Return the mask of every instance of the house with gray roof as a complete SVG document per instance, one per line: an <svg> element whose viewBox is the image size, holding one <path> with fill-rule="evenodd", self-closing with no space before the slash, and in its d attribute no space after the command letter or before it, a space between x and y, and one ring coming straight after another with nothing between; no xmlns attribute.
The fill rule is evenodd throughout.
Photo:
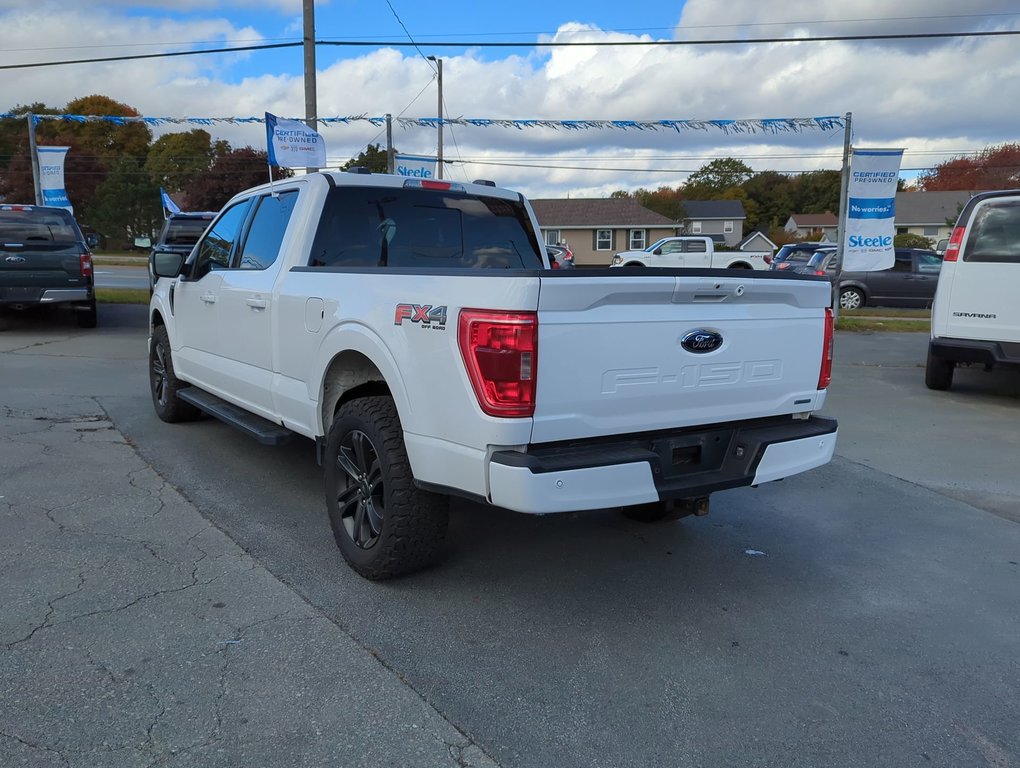
<svg viewBox="0 0 1020 768"><path fill-rule="evenodd" d="M745 215L742 203L738 200L683 201L685 219L676 221L648 209L632 198L602 198L597 199L533 199L531 203L538 219L544 241L548 244L567 243L573 253L576 265L608 266L614 254L626 250L641 250L662 238L682 234L708 236L719 244L734 248L740 243Z"/></svg>
<svg viewBox="0 0 1020 768"><path fill-rule="evenodd" d="M711 237L716 244L734 248L738 246L743 236L743 225L746 217L742 202L738 200L709 200L705 201L685 200L682 203L685 215L683 226L684 234L706 236Z"/></svg>
<svg viewBox="0 0 1020 768"><path fill-rule="evenodd" d="M939 239L949 237L956 220L963 206L977 191L902 191L897 193L895 203L895 220L896 234L915 234L932 239L933 246Z"/></svg>
<svg viewBox="0 0 1020 768"><path fill-rule="evenodd" d="M575 265L608 266L614 254L621 251L642 249L662 238L676 234L678 226L672 219L647 209L631 198L602 198L598 199L534 199L530 201L538 219L543 239L548 244L566 243L573 253Z"/></svg>

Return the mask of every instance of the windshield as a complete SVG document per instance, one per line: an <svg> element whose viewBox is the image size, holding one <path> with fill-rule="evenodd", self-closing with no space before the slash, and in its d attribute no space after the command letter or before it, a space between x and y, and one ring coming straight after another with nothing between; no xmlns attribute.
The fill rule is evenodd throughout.
<svg viewBox="0 0 1020 768"><path fill-rule="evenodd" d="M166 233L162 240L164 245L182 245L191 246L195 244L207 227L211 219L192 219L172 219L168 221Z"/></svg>
<svg viewBox="0 0 1020 768"><path fill-rule="evenodd" d="M6 243L33 242L49 242L74 243L82 239L76 224L70 213L57 209L28 208L20 209L8 209L0 208L0 240Z"/></svg>

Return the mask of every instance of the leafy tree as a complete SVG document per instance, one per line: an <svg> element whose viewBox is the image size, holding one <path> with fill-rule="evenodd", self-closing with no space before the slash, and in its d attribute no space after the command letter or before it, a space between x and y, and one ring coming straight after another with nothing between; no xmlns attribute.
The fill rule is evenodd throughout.
<svg viewBox="0 0 1020 768"><path fill-rule="evenodd" d="M232 197L239 192L251 187L269 182L268 154L262 150L256 150L249 146L233 150L227 142L217 142L217 156L210 169L196 177L187 191L187 205L190 210L218 210ZM293 173L290 169L273 168L273 179L291 177Z"/></svg>
<svg viewBox="0 0 1020 768"><path fill-rule="evenodd" d="M932 239L919 235L911 233L898 234L894 238L894 247L907 248L914 248L931 249L934 244Z"/></svg>
<svg viewBox="0 0 1020 768"><path fill-rule="evenodd" d="M372 144L362 151L355 157L340 167L340 170L345 171L352 167L364 167L375 173L386 173L388 169L386 150L381 148L379 144Z"/></svg>
<svg viewBox="0 0 1020 768"><path fill-rule="evenodd" d="M158 185L153 183L143 169L137 158L124 156L116 162L96 191L95 199L84 215L90 225L115 245L120 241L126 245L139 236L153 236L162 222L162 210L160 202Z"/></svg>
<svg viewBox="0 0 1020 768"><path fill-rule="evenodd" d="M186 132L168 133L155 140L149 149L145 163L145 170L153 184L163 187L169 192L187 191L196 178L202 173L210 169L216 156L216 150L213 145L211 136L205 129L194 129Z"/></svg>
<svg viewBox="0 0 1020 768"><path fill-rule="evenodd" d="M829 211L836 213L839 208L839 203L841 183L841 173L837 171L821 170L800 174L794 178L793 195L793 208L789 213L822 213Z"/></svg>
<svg viewBox="0 0 1020 768"><path fill-rule="evenodd" d="M748 199L757 206L757 216L753 217L748 213L747 220L753 228L757 228L766 233L782 227L793 212L793 192L794 182L791 176L774 171L764 171L755 174L740 187L747 193Z"/></svg>
<svg viewBox="0 0 1020 768"><path fill-rule="evenodd" d="M754 171L747 165L741 161L733 158L719 158L706 164L690 175L683 187L684 198L694 200L704 200L721 199L721 195L728 190L735 187L739 187L754 175Z"/></svg>
<svg viewBox="0 0 1020 768"><path fill-rule="evenodd" d="M90 121L83 123L59 121L46 121L46 135L55 134L56 142L66 141L75 145L80 152L90 152L96 155L109 167L122 156L127 155L144 159L152 139L151 130L143 123L129 123L121 124L105 121ZM128 105L103 95L91 95L70 101L65 108L67 114L125 117L139 117L139 112Z"/></svg>
<svg viewBox="0 0 1020 768"><path fill-rule="evenodd" d="M918 184L923 191L941 191L1006 189L1020 186L1020 143L1007 143L1002 145L987 147L975 156L958 156L936 166L928 172L919 176Z"/></svg>

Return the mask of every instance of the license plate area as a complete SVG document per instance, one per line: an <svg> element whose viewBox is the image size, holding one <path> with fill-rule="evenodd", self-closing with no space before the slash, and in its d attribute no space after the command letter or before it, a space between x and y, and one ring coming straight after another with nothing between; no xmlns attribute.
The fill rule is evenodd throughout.
<svg viewBox="0 0 1020 768"><path fill-rule="evenodd" d="M658 456L663 477L667 478L720 470L729 452L735 433L734 429L722 429L708 432L666 438L652 442L652 449Z"/></svg>

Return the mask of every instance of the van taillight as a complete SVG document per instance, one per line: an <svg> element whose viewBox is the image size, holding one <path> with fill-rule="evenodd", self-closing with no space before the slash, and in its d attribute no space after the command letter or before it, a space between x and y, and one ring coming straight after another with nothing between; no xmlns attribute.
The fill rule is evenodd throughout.
<svg viewBox="0 0 1020 768"><path fill-rule="evenodd" d="M530 417L534 415L536 386L538 321L536 312L510 312L463 309L459 317L459 346L466 369L480 407L488 415L500 417Z"/></svg>
<svg viewBox="0 0 1020 768"><path fill-rule="evenodd" d="M960 249L965 231L965 226L956 226L953 231L948 243L946 250L943 257L943 261L950 261L954 262L958 261Z"/></svg>
<svg viewBox="0 0 1020 768"><path fill-rule="evenodd" d="M818 382L818 390L826 389L831 380L831 376L833 356L834 330L832 308L825 308L825 324L822 357Z"/></svg>
<svg viewBox="0 0 1020 768"><path fill-rule="evenodd" d="M79 257L80 265L80 273L82 277L93 277L93 265L91 253L81 253Z"/></svg>

